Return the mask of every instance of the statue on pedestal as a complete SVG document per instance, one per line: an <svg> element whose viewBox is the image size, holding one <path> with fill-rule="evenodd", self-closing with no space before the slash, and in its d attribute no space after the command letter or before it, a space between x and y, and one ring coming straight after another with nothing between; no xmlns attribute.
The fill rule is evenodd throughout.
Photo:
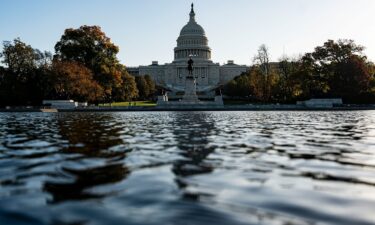
<svg viewBox="0 0 375 225"><path fill-rule="evenodd" d="M193 75L193 70L194 70L193 66L194 62L190 55L190 57L187 63L188 63L187 69L188 71L188 75L186 76L185 87L185 93L182 99L182 102L187 103L187 102L191 103L198 102L199 100L196 91L196 81Z"/></svg>

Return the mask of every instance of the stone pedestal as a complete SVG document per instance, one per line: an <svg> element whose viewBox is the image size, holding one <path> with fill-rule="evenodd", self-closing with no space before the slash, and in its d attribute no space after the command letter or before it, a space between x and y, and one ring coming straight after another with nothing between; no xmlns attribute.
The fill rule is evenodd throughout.
<svg viewBox="0 0 375 225"><path fill-rule="evenodd" d="M190 103L199 102L199 100L196 91L196 81L194 77L193 76L190 76L186 77L185 89L185 93L181 101L185 102L189 102Z"/></svg>
<svg viewBox="0 0 375 225"><path fill-rule="evenodd" d="M220 109L224 108L222 96L216 96L214 101L200 101L198 98L196 88L196 79L192 76L188 76L186 79L185 89L185 93L183 97L180 101L169 101L167 96L158 96L157 108L163 109L174 110L189 110L193 109L197 110L202 109L202 110L213 109Z"/></svg>

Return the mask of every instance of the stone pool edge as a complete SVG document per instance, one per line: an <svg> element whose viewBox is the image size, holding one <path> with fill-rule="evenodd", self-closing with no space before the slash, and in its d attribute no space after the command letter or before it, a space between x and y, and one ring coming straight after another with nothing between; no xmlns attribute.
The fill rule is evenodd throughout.
<svg viewBox="0 0 375 225"><path fill-rule="evenodd" d="M258 106L253 105L249 106L235 106L213 107L139 107L135 106L131 107L89 107L85 108L65 109L56 109L34 108L22 108L0 109L0 112L61 112L137 112L170 111L345 111L368 110L375 110L375 106L367 106L369 105L361 106L349 106L327 107L310 107L291 105L264 105Z"/></svg>

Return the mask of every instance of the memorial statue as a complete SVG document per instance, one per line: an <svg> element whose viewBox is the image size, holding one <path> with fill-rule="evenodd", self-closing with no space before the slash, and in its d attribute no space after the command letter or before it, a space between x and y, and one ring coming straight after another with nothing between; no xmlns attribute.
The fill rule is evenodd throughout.
<svg viewBox="0 0 375 225"><path fill-rule="evenodd" d="M187 68L189 72L189 75L193 75L193 64L194 62L190 56L190 59L188 61L188 67Z"/></svg>

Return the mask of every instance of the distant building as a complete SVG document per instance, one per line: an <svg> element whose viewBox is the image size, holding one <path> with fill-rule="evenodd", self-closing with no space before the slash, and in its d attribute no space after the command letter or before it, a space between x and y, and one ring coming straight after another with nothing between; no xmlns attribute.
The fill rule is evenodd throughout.
<svg viewBox="0 0 375 225"><path fill-rule="evenodd" d="M183 94L185 86L185 79L187 75L187 62L191 56L194 62L194 69L193 73L197 81L197 92L200 98L207 98L214 97L216 88L226 83L249 69L246 65L237 65L230 59L227 64L223 65L211 62L211 50L208 45L208 41L204 29L196 22L194 9L192 3L189 22L183 27L177 40L177 46L174 50L174 61L160 66L157 61L153 61L151 65L147 66L132 67L126 68L130 74L135 76L148 74L153 78L156 84L169 90L169 98L177 98Z"/></svg>

